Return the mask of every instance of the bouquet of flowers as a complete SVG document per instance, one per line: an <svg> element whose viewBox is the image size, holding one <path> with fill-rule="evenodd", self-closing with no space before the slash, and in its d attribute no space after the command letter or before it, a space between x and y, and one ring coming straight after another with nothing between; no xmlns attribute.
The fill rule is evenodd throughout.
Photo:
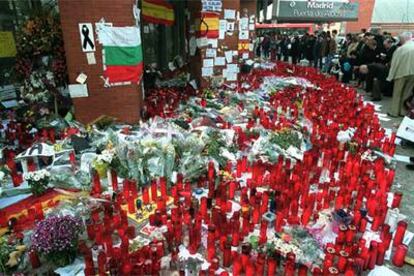
<svg viewBox="0 0 414 276"><path fill-rule="evenodd" d="M60 267L72 263L76 255L78 238L82 230L82 224L80 219L69 215L64 216L49 216L44 220L39 222L36 226L31 237L32 248L37 252L56 265Z"/></svg>
<svg viewBox="0 0 414 276"><path fill-rule="evenodd" d="M112 162L114 158L115 152L113 149L104 149L101 154L99 154L93 162L93 167L98 173L101 179L102 178L106 178L106 174L107 170Z"/></svg>
<svg viewBox="0 0 414 276"><path fill-rule="evenodd" d="M24 80L22 85L20 88L21 96L30 103L48 103L51 95L49 91L52 89L56 89L55 79L54 78L54 74L50 71L33 71L27 79Z"/></svg>
<svg viewBox="0 0 414 276"><path fill-rule="evenodd" d="M24 174L24 178L28 183L30 187L32 193L36 196L43 194L46 190L48 185L51 174L46 170L44 169Z"/></svg>

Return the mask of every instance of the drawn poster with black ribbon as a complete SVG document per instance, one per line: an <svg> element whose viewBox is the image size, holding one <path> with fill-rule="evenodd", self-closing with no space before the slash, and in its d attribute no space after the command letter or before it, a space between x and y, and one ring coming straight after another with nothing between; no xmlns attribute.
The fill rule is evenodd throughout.
<svg viewBox="0 0 414 276"><path fill-rule="evenodd" d="M95 51L95 47L94 32L93 27L91 23L79 23L79 29L81 41L81 45L83 52L91 52Z"/></svg>

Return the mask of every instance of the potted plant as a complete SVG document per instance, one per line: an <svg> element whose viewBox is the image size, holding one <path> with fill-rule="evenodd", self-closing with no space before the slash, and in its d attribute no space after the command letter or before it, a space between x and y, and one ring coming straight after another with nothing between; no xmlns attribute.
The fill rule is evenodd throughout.
<svg viewBox="0 0 414 276"><path fill-rule="evenodd" d="M70 215L64 216L50 216L37 224L31 237L32 249L36 251L41 256L55 265L61 267L68 265L73 262L76 256L79 236L82 230L82 225L81 220Z"/></svg>

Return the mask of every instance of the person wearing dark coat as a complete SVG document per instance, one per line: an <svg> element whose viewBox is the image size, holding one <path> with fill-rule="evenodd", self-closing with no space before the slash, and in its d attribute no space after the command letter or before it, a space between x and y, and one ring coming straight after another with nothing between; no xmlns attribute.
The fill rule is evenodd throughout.
<svg viewBox="0 0 414 276"><path fill-rule="evenodd" d="M319 68L321 71L323 63L322 60L322 48L323 38L320 34L316 39L314 44L313 47L314 64L314 68Z"/></svg>
<svg viewBox="0 0 414 276"><path fill-rule="evenodd" d="M296 65L299 60L300 56L300 40L298 36L295 36L292 41L291 44L291 48L290 52L292 57L292 63Z"/></svg>

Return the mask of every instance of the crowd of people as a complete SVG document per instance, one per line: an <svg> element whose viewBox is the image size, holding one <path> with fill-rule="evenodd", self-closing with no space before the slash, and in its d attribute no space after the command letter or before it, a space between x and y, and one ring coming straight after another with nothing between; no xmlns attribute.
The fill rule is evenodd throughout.
<svg viewBox="0 0 414 276"><path fill-rule="evenodd" d="M339 40L337 30L317 32L310 34L306 33L300 37L297 33L293 35L267 34L257 38L254 44L256 56L274 61L279 60L307 66L312 66L327 74L335 75L337 79L345 83L353 82L358 88L364 89L371 97L371 101L380 101L383 96L393 97L391 106L388 112L388 116L395 117L409 115L414 117L414 101L413 97L414 81L414 44L412 32L401 33L398 37L394 37L389 33L368 32L363 29L359 34L347 34L343 42Z"/></svg>

